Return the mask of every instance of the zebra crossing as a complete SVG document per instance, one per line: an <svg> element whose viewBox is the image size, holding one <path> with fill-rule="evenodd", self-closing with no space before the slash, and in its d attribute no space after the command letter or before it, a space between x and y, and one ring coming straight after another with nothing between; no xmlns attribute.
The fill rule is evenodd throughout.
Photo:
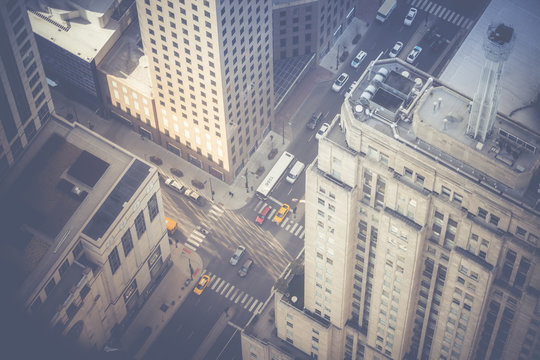
<svg viewBox="0 0 540 360"><path fill-rule="evenodd" d="M291 218L292 214L287 217L278 225L283 229L289 232L295 236L301 239L305 238L305 230L303 225L297 223ZM272 219L277 211L277 209L260 199L253 209L258 214L264 207L268 205L272 208L267 218Z"/></svg>
<svg viewBox="0 0 540 360"><path fill-rule="evenodd" d="M199 226L195 229L194 229L184 244L184 246L193 251L196 251L198 247L202 244L208 234L208 230L203 226Z"/></svg>
<svg viewBox="0 0 540 360"><path fill-rule="evenodd" d="M259 313L264 303L262 301L251 296L246 292L238 288L231 283L212 273L205 270L201 275L210 275L210 284L208 288L221 296L223 296L231 302L240 306L251 313L255 314Z"/></svg>
<svg viewBox="0 0 540 360"><path fill-rule="evenodd" d="M223 216L224 211L221 207L215 204L214 203L209 211L208 217L214 220L218 220L218 219L222 214Z"/></svg>
<svg viewBox="0 0 540 360"><path fill-rule="evenodd" d="M452 10L447 8L442 5L429 0L408 0L410 6L426 12L442 19L443 20L465 29L470 30L474 24L474 20L467 18L464 16L459 14Z"/></svg>

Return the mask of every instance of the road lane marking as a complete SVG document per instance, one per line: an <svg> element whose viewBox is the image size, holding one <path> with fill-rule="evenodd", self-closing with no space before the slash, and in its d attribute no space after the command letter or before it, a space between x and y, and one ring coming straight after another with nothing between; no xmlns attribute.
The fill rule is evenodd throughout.
<svg viewBox="0 0 540 360"><path fill-rule="evenodd" d="M249 309L249 312L252 312L254 308L258 302L258 301L256 298L255 301L254 301Z"/></svg>
<svg viewBox="0 0 540 360"><path fill-rule="evenodd" d="M222 279L218 277L218 279L212 284L211 289L214 290L221 280Z"/></svg>
<svg viewBox="0 0 540 360"><path fill-rule="evenodd" d="M264 304L263 302L260 302L255 311L255 313L260 313L260 311L262 307Z"/></svg>
<svg viewBox="0 0 540 360"><path fill-rule="evenodd" d="M227 289L228 289L231 284L229 283L227 283L225 287L224 287L220 293L220 295L224 295L223 294L226 290Z"/></svg>
<svg viewBox="0 0 540 360"><path fill-rule="evenodd" d="M229 294L234 290L235 287L236 286L232 285L227 293L226 292L225 298L228 298Z"/></svg>

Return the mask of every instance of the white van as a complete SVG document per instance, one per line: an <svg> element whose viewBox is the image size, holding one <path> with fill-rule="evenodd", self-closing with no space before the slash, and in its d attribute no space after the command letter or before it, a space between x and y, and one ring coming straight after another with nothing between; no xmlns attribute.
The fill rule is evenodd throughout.
<svg viewBox="0 0 540 360"><path fill-rule="evenodd" d="M305 166L302 162L298 161L297 161L292 168L286 178L286 181L292 184L295 182L298 177L302 172Z"/></svg>

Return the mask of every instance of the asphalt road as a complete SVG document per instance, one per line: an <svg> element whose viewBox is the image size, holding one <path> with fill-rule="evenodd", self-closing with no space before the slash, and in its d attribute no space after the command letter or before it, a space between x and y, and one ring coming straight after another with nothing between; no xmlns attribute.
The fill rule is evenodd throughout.
<svg viewBox="0 0 540 360"><path fill-rule="evenodd" d="M180 230L175 236L181 242L192 236L201 223L209 229L209 234L203 237L197 250L207 265L201 271L211 276L212 280L201 296L190 294L148 352L146 359L190 358L203 348L209 359L240 359L240 328L242 328L270 293L272 285L286 266L302 249L303 241L298 231L304 222L301 214L288 214L289 226L281 227L267 220L261 227L253 222L258 212L265 203L276 209L283 203L289 203L292 207L297 206L304 196L305 188L305 171L292 186L283 179L271 193L271 198L263 202L254 197L244 208L237 211L216 211L210 202L202 207L196 205L167 187L162 187L166 215L176 220ZM390 18L383 24L374 23L355 47L349 50L350 55L347 63L361 50L367 51L367 57L357 70L345 65L342 70L350 74L350 79L340 92L336 93L331 90L332 81L318 84L311 98L307 99L288 123L294 139L287 150L307 166L316 158L318 141L314 137L316 130L308 130L305 125L313 112L322 112L324 116L318 127L324 122L330 122L339 111L344 99L343 95L353 81L357 80L370 62L382 52L383 59L396 41L402 41L405 45L400 57L405 60L409 49L418 44L424 49L414 64L424 71L430 69L442 54L445 46L457 35L461 28L420 10L412 26L403 26L403 20L409 8L410 1L401 2ZM426 23L426 19L432 24L444 42L438 50L431 49L433 36L429 31L415 44L408 42ZM475 19L483 7L468 8L459 1L439 0L441 5L461 11L463 15ZM238 244L246 246L247 252L236 267L229 265L229 259ZM237 274L238 267L248 258L253 259L255 264L246 278L240 278ZM211 343L204 343L212 328L216 334ZM223 324L223 314L228 308L233 314ZM197 273L196 282L201 273Z"/></svg>

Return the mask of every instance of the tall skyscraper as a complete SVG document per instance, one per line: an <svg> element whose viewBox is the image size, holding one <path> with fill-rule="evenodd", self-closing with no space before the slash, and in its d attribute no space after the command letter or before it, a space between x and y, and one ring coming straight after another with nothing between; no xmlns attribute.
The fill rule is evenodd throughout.
<svg viewBox="0 0 540 360"><path fill-rule="evenodd" d="M536 359L540 357L540 279L535 268L540 261L540 158L536 144L540 141L539 134L500 114L494 119L493 132L481 144L467 135L470 99L400 60L387 59L371 64L346 100L327 133L319 141L318 158L306 169L306 199L304 272L290 270L287 287L275 294L275 325L280 342L272 343L270 334L261 341L253 341L258 324L247 327L243 348L261 358L277 349L286 354L295 354L289 347L319 359Z"/></svg>
<svg viewBox="0 0 540 360"><path fill-rule="evenodd" d="M16 162L48 117L52 107L51 98L43 69L24 3L14 0L0 0L0 30L3 34L0 38L0 107L1 111L0 116L0 180L5 176L9 168Z"/></svg>
<svg viewBox="0 0 540 360"><path fill-rule="evenodd" d="M137 0L142 42L148 59L156 105L158 128L166 137L167 148L218 178L230 183L241 171L247 159L256 149L264 135L270 130L274 107L271 26L271 1L214 0L210 1L178 0L165 1L147 0Z"/></svg>

